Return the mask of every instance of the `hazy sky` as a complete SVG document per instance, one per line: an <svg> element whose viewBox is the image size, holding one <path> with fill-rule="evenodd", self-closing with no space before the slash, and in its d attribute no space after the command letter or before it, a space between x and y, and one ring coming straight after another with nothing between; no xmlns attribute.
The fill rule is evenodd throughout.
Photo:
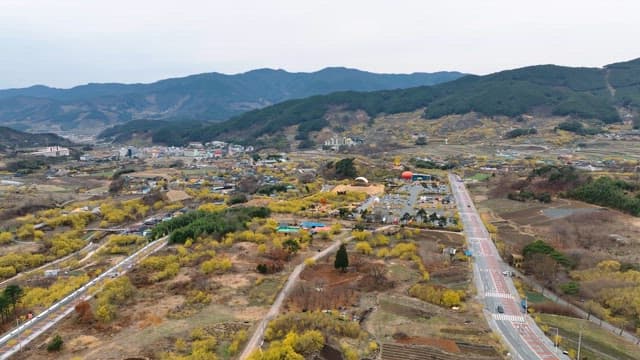
<svg viewBox="0 0 640 360"><path fill-rule="evenodd" d="M0 0L0 88L21 87L36 84L66 87L89 82L148 82L164 78L206 72L236 73L263 67L280 68L292 71L313 71L329 66L346 66L377 72L404 73L422 71L456 70L479 74L534 64L549 63L576 66L598 66L639 57L640 1L636 0L367 0L316 1L312 0L172 0Z"/></svg>

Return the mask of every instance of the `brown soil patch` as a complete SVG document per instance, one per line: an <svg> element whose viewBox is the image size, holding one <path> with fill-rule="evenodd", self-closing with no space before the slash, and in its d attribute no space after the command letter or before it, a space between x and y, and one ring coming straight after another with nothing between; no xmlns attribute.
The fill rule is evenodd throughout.
<svg viewBox="0 0 640 360"><path fill-rule="evenodd" d="M268 308L255 306L250 306L240 309L233 314L238 320L245 321L255 321L259 320L267 314Z"/></svg>
<svg viewBox="0 0 640 360"><path fill-rule="evenodd" d="M437 338L415 337L407 337L409 338L400 339L396 340L397 343L409 345L424 345L436 348L451 353L460 353L460 350L455 341L445 339Z"/></svg>
<svg viewBox="0 0 640 360"><path fill-rule="evenodd" d="M247 202L246 205L249 206L267 206L271 201L271 199L257 198L256 199L252 199Z"/></svg>
<svg viewBox="0 0 640 360"><path fill-rule="evenodd" d="M36 253L40 248L40 244L33 242L26 242L24 243L12 243L8 245L0 247L0 256L12 253L21 253L19 252L28 253Z"/></svg>
<svg viewBox="0 0 640 360"><path fill-rule="evenodd" d="M333 264L321 263L306 269L301 273L300 278L303 280L315 282L322 282L327 287L336 286L354 281L361 275L354 272L342 272L334 268Z"/></svg>
<svg viewBox="0 0 640 360"><path fill-rule="evenodd" d="M474 202L480 202L488 200L488 197L484 195L475 195L474 198Z"/></svg>
<svg viewBox="0 0 640 360"><path fill-rule="evenodd" d="M125 175L130 177L149 178L161 177L170 181L171 177L179 176L179 171L175 169L171 168L165 168L161 169L157 169L144 171L134 172Z"/></svg>
<svg viewBox="0 0 640 360"><path fill-rule="evenodd" d="M338 185L331 190L335 193L344 191L355 192L362 192L366 193L370 196L384 194L384 185L374 185L362 186L342 185Z"/></svg>
<svg viewBox="0 0 640 360"><path fill-rule="evenodd" d="M172 203L174 202L183 201L191 199L191 196L190 196L185 192L181 190L170 190L165 194L168 201Z"/></svg>
<svg viewBox="0 0 640 360"><path fill-rule="evenodd" d="M137 328L144 328L151 325L156 325L162 322L162 318L166 317L167 313L184 302L184 296L180 295L170 295L159 298L150 299L147 301L142 301L136 304L134 314L139 314L135 317L138 321L136 325Z"/></svg>
<svg viewBox="0 0 640 360"><path fill-rule="evenodd" d="M221 284L225 287L235 289L243 288L249 286L250 283L245 274L224 274L216 277L215 280L216 282Z"/></svg>
<svg viewBox="0 0 640 360"><path fill-rule="evenodd" d="M100 344L100 340L94 336L86 335L81 335L71 340L66 344L72 352L80 351L86 349L98 346Z"/></svg>

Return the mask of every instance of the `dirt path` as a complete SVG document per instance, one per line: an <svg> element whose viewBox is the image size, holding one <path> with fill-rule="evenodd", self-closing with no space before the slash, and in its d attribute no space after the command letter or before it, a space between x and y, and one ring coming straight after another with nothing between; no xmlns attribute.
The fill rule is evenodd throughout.
<svg viewBox="0 0 640 360"><path fill-rule="evenodd" d="M610 70L608 69L607 68L605 75L605 82L611 96L611 97L615 97L616 91L614 87L610 84L609 78L610 74Z"/></svg>
<svg viewBox="0 0 640 360"><path fill-rule="evenodd" d="M260 322L257 328L247 343L239 358L242 360L247 359L252 352L257 348L261 346L264 340L264 333L269 322L279 314L285 299L286 299L299 281L300 275L307 265L303 262L297 265L289 276L287 281L266 315ZM317 261L323 258L331 253L336 251L342 243L350 241L353 238L346 233L342 233L334 243L322 251L311 257ZM376 229L380 231L392 226L387 226Z"/></svg>

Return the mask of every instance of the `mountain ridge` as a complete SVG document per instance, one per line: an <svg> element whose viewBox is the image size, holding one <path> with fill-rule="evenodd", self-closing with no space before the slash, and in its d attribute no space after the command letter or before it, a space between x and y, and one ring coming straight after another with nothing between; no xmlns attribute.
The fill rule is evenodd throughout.
<svg viewBox="0 0 640 360"><path fill-rule="evenodd" d="M70 146L74 143L53 133L28 133L13 129L8 127L0 126L0 151L5 151L13 149L53 146Z"/></svg>
<svg viewBox="0 0 640 360"><path fill-rule="evenodd" d="M87 125L93 127L97 124L112 125L135 119L170 119L175 118L209 120L223 120L246 111L260 108L294 98L299 98L345 90L356 90L367 91L428 85L459 78L465 74L454 72L419 73L407 74L380 74L340 67L332 67L309 73L291 73L284 70L258 69L239 74L204 73L161 80L147 84L91 83L66 89L61 89L37 85L26 88L0 90L0 125L10 125L22 122L37 125L47 125L51 128L72 129Z"/></svg>
<svg viewBox="0 0 640 360"><path fill-rule="evenodd" d="M364 111L370 118L380 114L408 112L424 109L423 116L425 120L451 115L475 112L483 115L516 117L527 114L537 114L543 116L562 116L607 124L621 121L621 109L639 127L638 115L640 111L640 58L629 61L616 63L599 68L571 67L552 65L537 65L503 71L482 76L468 75L452 81L431 86L424 86L405 89L368 92L347 91L290 100L261 109L247 112L224 122L181 130L169 131L165 128L163 134L171 134L170 137L155 136L153 141L173 143L192 141L209 141L217 138L245 142L275 134L288 127L297 126L296 140L308 145L314 145L309 140L309 133L328 127L327 113L336 109L347 111Z"/></svg>

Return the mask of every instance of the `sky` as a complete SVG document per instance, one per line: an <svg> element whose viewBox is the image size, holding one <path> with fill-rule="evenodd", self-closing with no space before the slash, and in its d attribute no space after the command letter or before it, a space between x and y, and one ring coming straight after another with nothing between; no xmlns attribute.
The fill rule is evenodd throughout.
<svg viewBox="0 0 640 360"><path fill-rule="evenodd" d="M0 0L0 89L41 84L64 88L91 82L146 82L204 72L238 73L258 68L270 68L301 72L315 71L330 66L343 66L375 72L394 73L429 72L453 70L477 74L483 74L530 65L550 63L571 66L599 66L640 57L640 28L637 17L640 12L640 0L390 0L386 1L374 0L200 0Z"/></svg>

